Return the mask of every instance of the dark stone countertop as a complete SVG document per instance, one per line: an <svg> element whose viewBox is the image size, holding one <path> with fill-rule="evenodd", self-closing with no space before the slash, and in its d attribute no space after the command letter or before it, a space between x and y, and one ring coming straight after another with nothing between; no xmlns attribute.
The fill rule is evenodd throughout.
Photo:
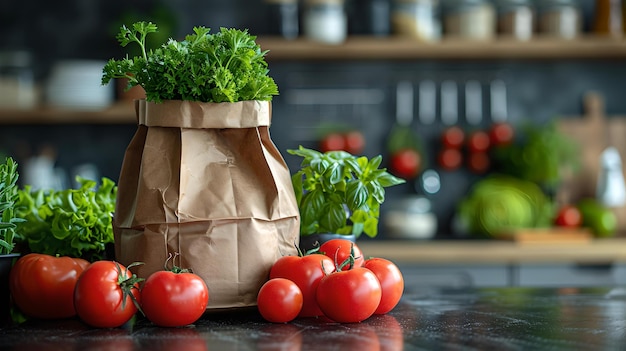
<svg viewBox="0 0 626 351"><path fill-rule="evenodd" d="M159 328L140 318L130 327L115 329L92 329L75 319L48 321L30 321L21 325L0 329L0 350L113 350L117 351L136 350L325 350L526 350L613 350L626 349L626 288L501 288L413 290L406 292L400 304L387 315L374 316L361 323L343 324L333 323L318 319L298 319L288 324L273 324L264 321L254 308L232 312L207 313L193 326L181 328Z"/></svg>

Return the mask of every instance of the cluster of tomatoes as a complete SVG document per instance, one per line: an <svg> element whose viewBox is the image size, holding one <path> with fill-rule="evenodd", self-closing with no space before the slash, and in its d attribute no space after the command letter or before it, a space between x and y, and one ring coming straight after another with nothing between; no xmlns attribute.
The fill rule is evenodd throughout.
<svg viewBox="0 0 626 351"><path fill-rule="evenodd" d="M441 139L442 148L439 153L438 158L438 162L441 168L447 171L453 171L459 169L463 164L463 147L466 147L465 163L468 169L472 172L479 174L487 172L491 165L489 154L490 148L507 145L513 142L514 134L513 128L509 123L501 122L492 124L488 130L477 130L470 132L467 136L465 131L458 126L452 126L445 129L442 134Z"/></svg>
<svg viewBox="0 0 626 351"><path fill-rule="evenodd" d="M26 316L42 319L57 319L77 316L89 326L101 328L112 328L121 326L130 320L138 311L142 311L148 320L159 326L170 327L189 325L200 318L205 311L209 298L207 286L199 276L185 270L160 271L153 273L144 281L136 276L129 270L133 265L126 267L114 261L101 260L91 263L81 258L59 257L35 253L20 257L11 270L10 277L10 288L14 303Z"/></svg>
<svg viewBox="0 0 626 351"><path fill-rule="evenodd" d="M276 323L285 323L301 317L324 317L332 321L342 323L354 323L363 321L375 314L385 314L390 311L398 304L404 289L404 279L398 267L389 260L382 258L374 258L364 259L362 252L355 243L345 239L332 239L320 245L319 250L298 256L283 256L275 262L270 271L270 278L260 289L257 299L258 310L265 320Z"/></svg>
<svg viewBox="0 0 626 351"><path fill-rule="evenodd" d="M320 152L324 153L330 151L345 151L354 155L362 153L365 147L365 139L363 135L360 131L353 130L346 132L332 132L327 134L320 140L319 145Z"/></svg>

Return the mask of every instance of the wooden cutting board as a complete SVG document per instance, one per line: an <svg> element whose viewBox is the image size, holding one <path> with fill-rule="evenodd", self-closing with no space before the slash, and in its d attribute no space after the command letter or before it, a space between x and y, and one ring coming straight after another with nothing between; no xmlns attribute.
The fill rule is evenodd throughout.
<svg viewBox="0 0 626 351"><path fill-rule="evenodd" d="M561 203L574 203L578 200L585 197L595 197L596 187L600 170L600 155L609 146L615 146L620 153L624 174L626 174L626 116L606 116L603 96L595 92L589 92L583 98L584 116L564 116L558 120L557 126L562 132L571 137L579 143L581 152L581 168L577 173L565 175L563 183L557 195L557 200ZM618 236L626 235L626 206L613 209L618 219Z"/></svg>

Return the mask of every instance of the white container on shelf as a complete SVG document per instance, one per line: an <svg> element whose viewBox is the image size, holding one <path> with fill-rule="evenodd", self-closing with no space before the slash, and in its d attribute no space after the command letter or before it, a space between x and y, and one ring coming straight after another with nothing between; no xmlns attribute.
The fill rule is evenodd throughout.
<svg viewBox="0 0 626 351"><path fill-rule="evenodd" d="M50 106L73 109L97 110L105 108L111 105L114 100L114 87L112 83L106 86L101 85L102 74L102 70L106 62L95 60L64 60L56 63L52 68L51 73L46 86L46 94L47 102Z"/></svg>
<svg viewBox="0 0 626 351"><path fill-rule="evenodd" d="M578 3L574 0L542 0L540 4L539 31L544 35L564 39L575 39L580 35L582 28L582 17Z"/></svg>
<svg viewBox="0 0 626 351"><path fill-rule="evenodd" d="M444 31L447 36L470 40L489 40L494 38L496 33L496 14L494 5L490 1L484 0L449 0L445 3L444 10Z"/></svg>
<svg viewBox="0 0 626 351"><path fill-rule="evenodd" d="M411 37L423 42L432 42L440 40L441 36L441 28L439 0L394 0L392 10L391 20L393 28L393 32L398 35Z"/></svg>
<svg viewBox="0 0 626 351"><path fill-rule="evenodd" d="M304 35L311 40L329 44L339 44L345 41L347 34L347 16L344 8L344 4L343 0L306 0L303 22L304 28Z"/></svg>

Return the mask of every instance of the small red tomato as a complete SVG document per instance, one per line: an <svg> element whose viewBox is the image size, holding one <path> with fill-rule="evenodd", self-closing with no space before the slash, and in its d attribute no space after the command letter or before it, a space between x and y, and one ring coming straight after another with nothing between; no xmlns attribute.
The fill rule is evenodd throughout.
<svg viewBox="0 0 626 351"><path fill-rule="evenodd" d="M266 282L259 291L257 298L258 309L263 318L269 322L278 323L283 323L290 322L298 316L303 306L303 296L301 290L293 281L283 278L274 278Z"/></svg>
<svg viewBox="0 0 626 351"><path fill-rule="evenodd" d="M303 296L303 305L298 317L315 317L323 315L316 301L316 292L319 282L326 273L334 272L335 268L333 260L328 256L321 254L310 254L303 256L284 256L278 259L272 266L270 270L270 279L283 278L293 281L300 289Z"/></svg>
<svg viewBox="0 0 626 351"><path fill-rule="evenodd" d="M445 148L461 148L465 140L465 134L462 128L455 126L447 127L442 134L441 138L442 144Z"/></svg>
<svg viewBox="0 0 626 351"><path fill-rule="evenodd" d="M360 267L363 265L364 259L362 252L358 246L352 241L345 239L331 239L321 244L319 252L324 254L333 260L338 265L342 264L345 260L349 258L352 251L354 258L354 262L353 267ZM347 265L342 268L342 270L347 270L351 267Z"/></svg>
<svg viewBox="0 0 626 351"><path fill-rule="evenodd" d="M497 146L507 145L512 143L514 138L514 131L513 127L509 124L505 122L499 122L492 125L489 130L489 134L492 145Z"/></svg>
<svg viewBox="0 0 626 351"><path fill-rule="evenodd" d="M345 151L354 155L362 153L365 147L365 139L362 133L358 131L352 131L344 134L345 142L344 140L345 146Z"/></svg>
<svg viewBox="0 0 626 351"><path fill-rule="evenodd" d="M330 133L323 138L320 142L320 152L324 153L330 151L336 151L345 150L346 146L345 139L343 135L339 133Z"/></svg>
<svg viewBox="0 0 626 351"><path fill-rule="evenodd" d="M555 224L560 227L577 228L581 226L583 221L583 217L581 211L576 206L568 205L564 205L558 210L555 220Z"/></svg>
<svg viewBox="0 0 626 351"><path fill-rule="evenodd" d="M484 152L488 150L490 146L491 142L490 137L488 133L484 131L479 130L471 133L468 138L467 145L469 152Z"/></svg>
<svg viewBox="0 0 626 351"><path fill-rule="evenodd" d="M131 319L138 310L133 300L140 304L140 296L139 287L136 276L125 267L117 262L104 260L92 263L85 269L78 279L74 292L74 303L78 317L85 323L94 327L105 328L114 328L122 325Z"/></svg>
<svg viewBox="0 0 626 351"><path fill-rule="evenodd" d="M462 164L462 155L460 150L455 148L445 148L438 154L438 161L441 168L447 171L452 171L458 169Z"/></svg>
<svg viewBox="0 0 626 351"><path fill-rule="evenodd" d="M175 327L188 325L193 323L199 319L206 310L209 299L209 294L207 286L202 278L195 274L187 271L178 273L171 271L157 271L149 276L146 280L141 290L141 306L146 318L156 325L166 327Z"/></svg>
<svg viewBox="0 0 626 351"><path fill-rule="evenodd" d="M491 165L491 160L487 152L470 152L467 158L467 166L470 171L477 174L481 174L486 173L489 169Z"/></svg>
<svg viewBox="0 0 626 351"><path fill-rule="evenodd" d="M325 316L334 321L342 323L358 323L372 316L380 304L382 293L381 285L374 273L368 269L363 267L357 267L352 269L332 273L323 277L317 289L317 301L321 309Z"/></svg>
<svg viewBox="0 0 626 351"><path fill-rule="evenodd" d="M415 149L405 148L407 149L402 149L392 154L391 158L390 163L391 172L397 176L403 178L409 179L414 178L418 175L421 167L421 155Z"/></svg>
<svg viewBox="0 0 626 351"><path fill-rule="evenodd" d="M89 264L85 259L66 257L57 257L45 254L31 253L18 259L10 271L9 286L14 301L18 308L26 315L37 318L48 319L68 318L76 315L74 304L74 291L76 283L82 273Z"/></svg>
<svg viewBox="0 0 626 351"><path fill-rule="evenodd" d="M392 310L399 302L402 296L404 289L404 281L403 276L399 268L392 262L383 258L372 258L365 260L363 267L372 271L376 276L380 282L382 291L381 301L375 312L377 314L385 314Z"/></svg>

